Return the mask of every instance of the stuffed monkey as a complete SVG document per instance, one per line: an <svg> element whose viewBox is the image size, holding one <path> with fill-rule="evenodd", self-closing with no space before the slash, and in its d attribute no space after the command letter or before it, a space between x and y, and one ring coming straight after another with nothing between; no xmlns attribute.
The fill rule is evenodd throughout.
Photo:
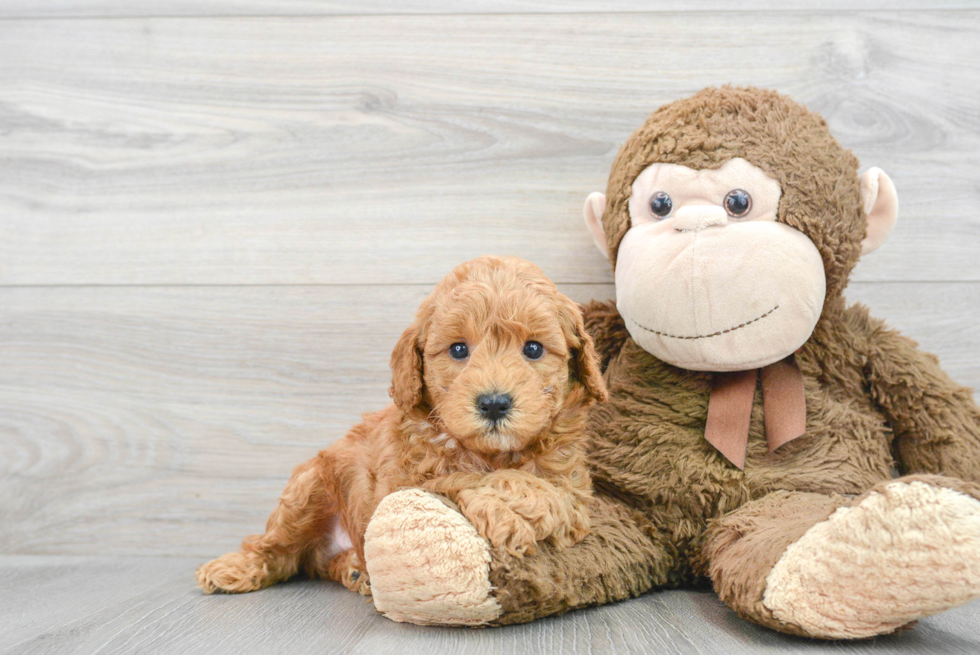
<svg viewBox="0 0 980 655"><path fill-rule="evenodd" d="M933 356L841 296L856 261L884 242L897 218L897 197L890 178L875 167L859 177L857 159L834 140L823 119L782 95L760 89L713 88L660 108L626 141L613 164L606 194L591 194L585 205L586 224L615 271L617 302L587 305L586 320L603 360L611 400L593 409L588 426L590 467L595 489L591 507L592 532L584 541L563 551L544 546L531 556L515 557L491 549L456 510L435 496L411 489L386 497L368 528L365 551L377 608L393 619L418 623L489 625L514 623L634 596L654 589L711 583L722 600L742 617L781 632L828 639L862 638L891 632L980 595L980 414L969 390L950 380Z"/></svg>

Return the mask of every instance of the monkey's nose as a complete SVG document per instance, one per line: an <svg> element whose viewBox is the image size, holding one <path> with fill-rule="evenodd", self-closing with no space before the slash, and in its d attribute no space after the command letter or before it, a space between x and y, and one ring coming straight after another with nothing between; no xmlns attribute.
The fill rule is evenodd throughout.
<svg viewBox="0 0 980 655"><path fill-rule="evenodd" d="M477 407L482 416L487 419L493 421L499 420L507 414L512 405L512 399L510 395L497 393L479 395L477 399Z"/></svg>
<svg viewBox="0 0 980 655"><path fill-rule="evenodd" d="M728 221L728 215L723 207L712 205L688 205L678 209L673 218L673 226L679 231L695 231L710 227L718 227L725 226Z"/></svg>

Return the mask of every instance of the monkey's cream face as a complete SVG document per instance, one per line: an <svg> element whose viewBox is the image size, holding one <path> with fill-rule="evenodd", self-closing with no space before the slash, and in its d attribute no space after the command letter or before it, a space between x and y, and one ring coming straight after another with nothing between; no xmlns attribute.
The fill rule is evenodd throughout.
<svg viewBox="0 0 980 655"><path fill-rule="evenodd" d="M665 362L690 370L733 371L765 366L791 354L807 341L821 313L826 291L826 278L820 254L808 236L776 220L781 191L778 183L745 159L732 159L719 169L698 171L681 165L656 163L645 169L634 181L628 207L632 224L619 246L616 269L617 306L633 339L643 348Z"/></svg>

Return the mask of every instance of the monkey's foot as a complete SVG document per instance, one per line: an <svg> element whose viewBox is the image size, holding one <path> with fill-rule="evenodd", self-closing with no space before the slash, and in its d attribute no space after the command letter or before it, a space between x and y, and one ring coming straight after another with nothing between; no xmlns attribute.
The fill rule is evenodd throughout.
<svg viewBox="0 0 980 655"><path fill-rule="evenodd" d="M980 486L936 476L919 476L883 483L848 507L838 509L826 520L815 525L787 549L767 577L763 603L779 620L799 626L812 636L826 639L860 638L889 633L920 618L957 606L980 596Z"/></svg>
<svg viewBox="0 0 980 655"><path fill-rule="evenodd" d="M503 613L492 593L489 578L490 545L463 516L434 495L418 489L408 489L388 495L378 506L366 530L365 541L366 566L371 580L371 590L376 608L391 620L420 624L485 625Z"/></svg>

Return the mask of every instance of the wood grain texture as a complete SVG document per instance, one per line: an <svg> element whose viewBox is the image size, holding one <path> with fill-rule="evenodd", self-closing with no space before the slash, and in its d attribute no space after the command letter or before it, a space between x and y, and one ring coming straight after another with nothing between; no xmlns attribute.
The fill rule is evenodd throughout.
<svg viewBox="0 0 980 655"><path fill-rule="evenodd" d="M163 2L157 0L6 0L0 7L0 18L149 17L184 17L377 15L430 14L480 14L585 13L594 14L615 13L697 11L725 12L738 11L789 11L812 10L814 3L803 0L741 0L736 4L728 0L659 0L653 2L638 0L607 0L600 3L593 0L470 0L463 2L448 0L406 0L396 3L386 0L170 0ZM978 8L977 0L825 0L818 5L823 11L896 11Z"/></svg>
<svg viewBox="0 0 980 655"><path fill-rule="evenodd" d="M103 558L0 556L0 586L5 602L0 605L0 653L23 655L76 652L111 654L149 652L161 655L206 652L211 654L340 652L365 655L451 653L507 654L561 652L696 654L801 653L849 652L858 655L878 653L973 655L980 646L975 627L980 617L980 601L922 621L908 633L848 644L814 642L780 635L745 622L721 604L712 592L672 591L649 594L627 602L577 612L535 623L487 630L430 628L392 622L380 616L363 598L329 582L295 581L254 593L235 596L206 596L193 587L192 573L198 561L179 558Z"/></svg>
<svg viewBox="0 0 980 655"><path fill-rule="evenodd" d="M344 434L365 413L387 405L390 350L429 288L422 286L316 287L265 287L0 288L0 513L0 553L212 556L235 547L246 534L260 531L292 468ZM924 349L938 353L947 371L962 383L980 387L980 335L963 311L980 306L980 283L856 284L849 294L920 341ZM576 300L606 299L615 293L609 285L574 285L561 288Z"/></svg>
<svg viewBox="0 0 980 655"><path fill-rule="evenodd" d="M104 558L0 556L0 655L31 655L96 652L105 655L151 651L156 655L267 653L349 653L353 655L409 655L439 653L514 655L525 653L656 653L664 655L735 655L769 653L794 653L910 654L974 655L980 647L975 627L980 619L980 601L921 621L912 632L853 643L825 643L789 637L751 625L724 607L712 592L670 591L647 594L634 600L576 612L530 624L483 630L436 628L394 623L380 616L364 598L329 582L295 581L258 592L234 596L206 596L193 587L192 573L199 561L181 558Z"/></svg>
<svg viewBox="0 0 980 655"><path fill-rule="evenodd" d="M432 284L457 262L488 251L520 255L540 264L562 283L608 283L611 274L581 225L581 203L588 192L602 187L616 148L653 108L707 85L731 82L779 88L824 114L841 141L870 165L880 165L892 174L902 200L902 218L889 244L858 267L855 279L865 281L980 280L980 192L975 173L980 164L980 11L675 13L287 18L0 21L0 285L154 284Z"/></svg>

